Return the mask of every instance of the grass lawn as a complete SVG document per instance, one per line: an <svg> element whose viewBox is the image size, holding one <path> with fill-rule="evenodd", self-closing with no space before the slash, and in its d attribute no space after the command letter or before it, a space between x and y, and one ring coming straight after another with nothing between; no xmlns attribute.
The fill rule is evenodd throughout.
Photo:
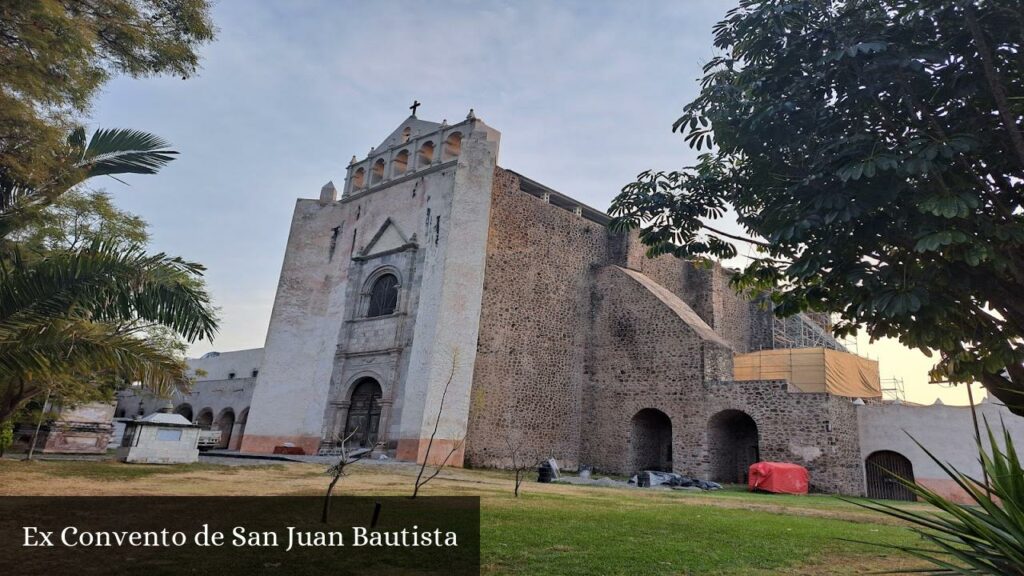
<svg viewBox="0 0 1024 576"><path fill-rule="evenodd" d="M917 536L887 518L829 496L777 496L730 490L708 493L591 487L526 483L521 498L513 498L511 476L501 471L447 470L422 490L423 495L481 495L482 564L484 574L636 574L653 575L714 574L853 574L920 567L913 560L885 548L849 540L886 544L918 544ZM24 462L0 459L0 495L306 495L322 493L327 484L322 465L290 463L266 466L227 466L208 464L181 466L150 466L103 462ZM417 469L410 464L364 462L351 467L353 473L338 484L337 493L349 495L408 495Z"/></svg>

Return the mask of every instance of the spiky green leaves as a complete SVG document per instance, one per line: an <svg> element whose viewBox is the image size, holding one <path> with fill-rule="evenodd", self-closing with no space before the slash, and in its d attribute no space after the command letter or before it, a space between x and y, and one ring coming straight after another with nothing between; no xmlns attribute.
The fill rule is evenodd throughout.
<svg viewBox="0 0 1024 576"><path fill-rule="evenodd" d="M1024 471L1009 431L1004 427L1001 444L986 422L988 446L986 451L979 445L979 459L986 474L985 478L977 478L964 473L940 461L925 447L918 444L972 501L972 505L956 504L924 486L893 475L895 480L905 485L923 501L933 506L938 513L909 510L881 502L869 503L853 502L861 506L909 522L931 547L896 547L904 552L927 561L937 568L933 570L914 570L919 573L1018 576L1024 574Z"/></svg>

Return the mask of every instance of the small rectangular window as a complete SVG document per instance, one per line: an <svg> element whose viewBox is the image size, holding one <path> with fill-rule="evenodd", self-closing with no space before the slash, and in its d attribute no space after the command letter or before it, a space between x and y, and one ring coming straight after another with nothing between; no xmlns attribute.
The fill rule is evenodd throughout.
<svg viewBox="0 0 1024 576"><path fill-rule="evenodd" d="M158 429L156 439L159 441L180 441L183 432L179 429L162 429Z"/></svg>

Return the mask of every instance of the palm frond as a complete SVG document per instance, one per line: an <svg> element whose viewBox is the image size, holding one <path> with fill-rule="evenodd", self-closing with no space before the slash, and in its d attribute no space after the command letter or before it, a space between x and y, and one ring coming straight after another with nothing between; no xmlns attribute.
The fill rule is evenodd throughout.
<svg viewBox="0 0 1024 576"><path fill-rule="evenodd" d="M43 259L27 262L16 251L9 262L0 264L0 340L9 339L45 323L48 318L78 316L98 321L124 324L140 320L168 327L189 341L212 338L217 329L217 319L208 294L196 280L204 269L201 265L163 254L147 255L140 246L124 246L98 242L77 251L52 253Z"/></svg>
<svg viewBox="0 0 1024 576"><path fill-rule="evenodd" d="M0 389L5 383L18 382L24 389L22 396L27 399L40 389L61 382L79 382L91 380L98 374L115 381L140 382L148 389L164 396L175 390L187 391L189 380L185 362L148 341L123 332L115 325L78 318L51 319L48 324L24 332L19 340L0 339Z"/></svg>
<svg viewBox="0 0 1024 576"><path fill-rule="evenodd" d="M143 174L154 174L174 159L177 152L168 148L170 143L155 135L134 129L98 129L89 140L76 164L77 167L86 169L86 178L104 175L111 175L132 173Z"/></svg>

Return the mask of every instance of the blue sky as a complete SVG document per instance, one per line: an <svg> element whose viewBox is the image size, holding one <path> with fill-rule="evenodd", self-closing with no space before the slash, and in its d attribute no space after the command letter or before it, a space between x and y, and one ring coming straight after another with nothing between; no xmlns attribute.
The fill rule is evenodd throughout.
<svg viewBox="0 0 1024 576"><path fill-rule="evenodd" d="M701 66L713 55L711 27L734 4L717 0L688 0L684 2L381 2L220 0L212 13L219 32L217 40L202 49L202 70L197 78L117 79L107 85L90 116L94 126L146 129L169 140L182 156L157 176L128 178L129 187L113 181L99 183L114 196L119 206L143 217L150 224L153 248L206 264L208 284L222 313L222 332L213 345L203 342L192 347L191 354L263 346L295 198L314 198L329 179L341 187L348 159L363 156L407 116L413 98L423 103L418 114L423 119L458 121L472 108L487 123L503 133L499 163L603 210L621 187L642 169L686 166L695 156L670 129L685 103L695 95ZM907 372L916 398L927 402L937 391L923 384L921 357L875 345L864 350L887 361Z"/></svg>

